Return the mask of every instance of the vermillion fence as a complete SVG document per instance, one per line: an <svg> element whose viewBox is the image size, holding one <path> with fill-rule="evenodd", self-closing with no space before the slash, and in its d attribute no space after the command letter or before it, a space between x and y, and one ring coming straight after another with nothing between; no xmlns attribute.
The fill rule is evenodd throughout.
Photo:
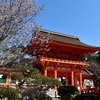
<svg viewBox="0 0 100 100"><path fill-rule="evenodd" d="M84 89L80 92L83 94L88 93L93 93L100 94L100 88L86 88L88 89Z"/></svg>

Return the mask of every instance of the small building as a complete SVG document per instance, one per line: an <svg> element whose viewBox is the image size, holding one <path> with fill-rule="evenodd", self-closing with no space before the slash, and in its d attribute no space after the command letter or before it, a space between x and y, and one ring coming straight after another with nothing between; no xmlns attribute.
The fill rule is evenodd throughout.
<svg viewBox="0 0 100 100"><path fill-rule="evenodd" d="M17 82L17 81L13 76L13 74L18 74L18 71L17 73L15 69L14 69L3 67L1 68L0 69L0 86L16 86Z"/></svg>

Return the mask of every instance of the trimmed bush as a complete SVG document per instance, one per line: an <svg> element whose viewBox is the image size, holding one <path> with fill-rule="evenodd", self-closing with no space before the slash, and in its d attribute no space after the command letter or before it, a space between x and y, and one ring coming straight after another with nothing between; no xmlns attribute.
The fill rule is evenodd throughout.
<svg viewBox="0 0 100 100"><path fill-rule="evenodd" d="M4 97L9 98L6 100L10 100L14 99L15 100L17 97L18 99L18 94L19 94L17 89L9 87L0 87L0 100L6 98Z"/></svg>
<svg viewBox="0 0 100 100"><path fill-rule="evenodd" d="M100 88L100 76L98 76L95 81L95 86Z"/></svg>
<svg viewBox="0 0 100 100"><path fill-rule="evenodd" d="M62 86L58 88L58 95L62 97L60 98L63 100L70 100L72 95L78 94L80 92L78 90L75 86L69 85L65 86Z"/></svg>

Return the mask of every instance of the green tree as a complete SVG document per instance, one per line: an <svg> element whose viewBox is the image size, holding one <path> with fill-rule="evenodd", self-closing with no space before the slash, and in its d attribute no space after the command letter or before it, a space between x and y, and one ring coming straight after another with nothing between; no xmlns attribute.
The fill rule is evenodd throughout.
<svg viewBox="0 0 100 100"><path fill-rule="evenodd" d="M47 76L39 75L39 73L40 73L38 69L31 66L25 65L15 64L11 67L13 68L18 72L20 73L18 74L13 74L14 77L18 80L19 80L19 82L27 83L27 84L42 85L44 84L54 86L56 85L57 86L61 86L62 85L61 82L53 78L51 78Z"/></svg>
<svg viewBox="0 0 100 100"><path fill-rule="evenodd" d="M28 97L29 99L30 100L34 100L35 97L36 99L37 100L44 100L45 97L46 99L45 90L44 91L42 87L43 85L52 86L62 86L62 83L59 81L55 79L51 78L47 76L43 76L39 75L39 70L38 70L35 68L31 66L15 64L15 65L12 66L12 68L13 68L18 72L20 73L18 74L12 74L19 82L18 86L21 92L22 99L23 98ZM28 88L24 88L23 90L23 84L26 84Z"/></svg>
<svg viewBox="0 0 100 100"><path fill-rule="evenodd" d="M90 66L87 68L91 73L97 77L100 76L100 51L99 51L95 53L90 55L87 57L86 56L88 63L89 61Z"/></svg>
<svg viewBox="0 0 100 100"><path fill-rule="evenodd" d="M95 80L95 86L100 88L100 76L98 76Z"/></svg>

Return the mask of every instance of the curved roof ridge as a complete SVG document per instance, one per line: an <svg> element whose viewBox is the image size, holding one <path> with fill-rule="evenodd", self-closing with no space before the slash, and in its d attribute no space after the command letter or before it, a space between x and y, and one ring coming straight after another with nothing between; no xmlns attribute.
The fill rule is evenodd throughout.
<svg viewBox="0 0 100 100"><path fill-rule="evenodd" d="M85 43L79 39L79 42L83 44L84 45L86 45L92 47L100 48L100 46L96 46Z"/></svg>
<svg viewBox="0 0 100 100"><path fill-rule="evenodd" d="M54 34L62 36L65 36L66 38L66 36L71 38L80 39L76 36L70 35L57 32L56 32L49 30L41 29L41 31L42 31Z"/></svg>
<svg viewBox="0 0 100 100"><path fill-rule="evenodd" d="M76 46L81 46L82 47L95 49L100 50L100 47L98 46L94 46L87 44L83 42L76 36L69 35L65 34L62 33L62 34L58 32L49 31L47 30L42 29L40 30L41 34L40 35L45 37L47 33L48 34L52 34L51 39L54 41L66 44L68 44Z"/></svg>

